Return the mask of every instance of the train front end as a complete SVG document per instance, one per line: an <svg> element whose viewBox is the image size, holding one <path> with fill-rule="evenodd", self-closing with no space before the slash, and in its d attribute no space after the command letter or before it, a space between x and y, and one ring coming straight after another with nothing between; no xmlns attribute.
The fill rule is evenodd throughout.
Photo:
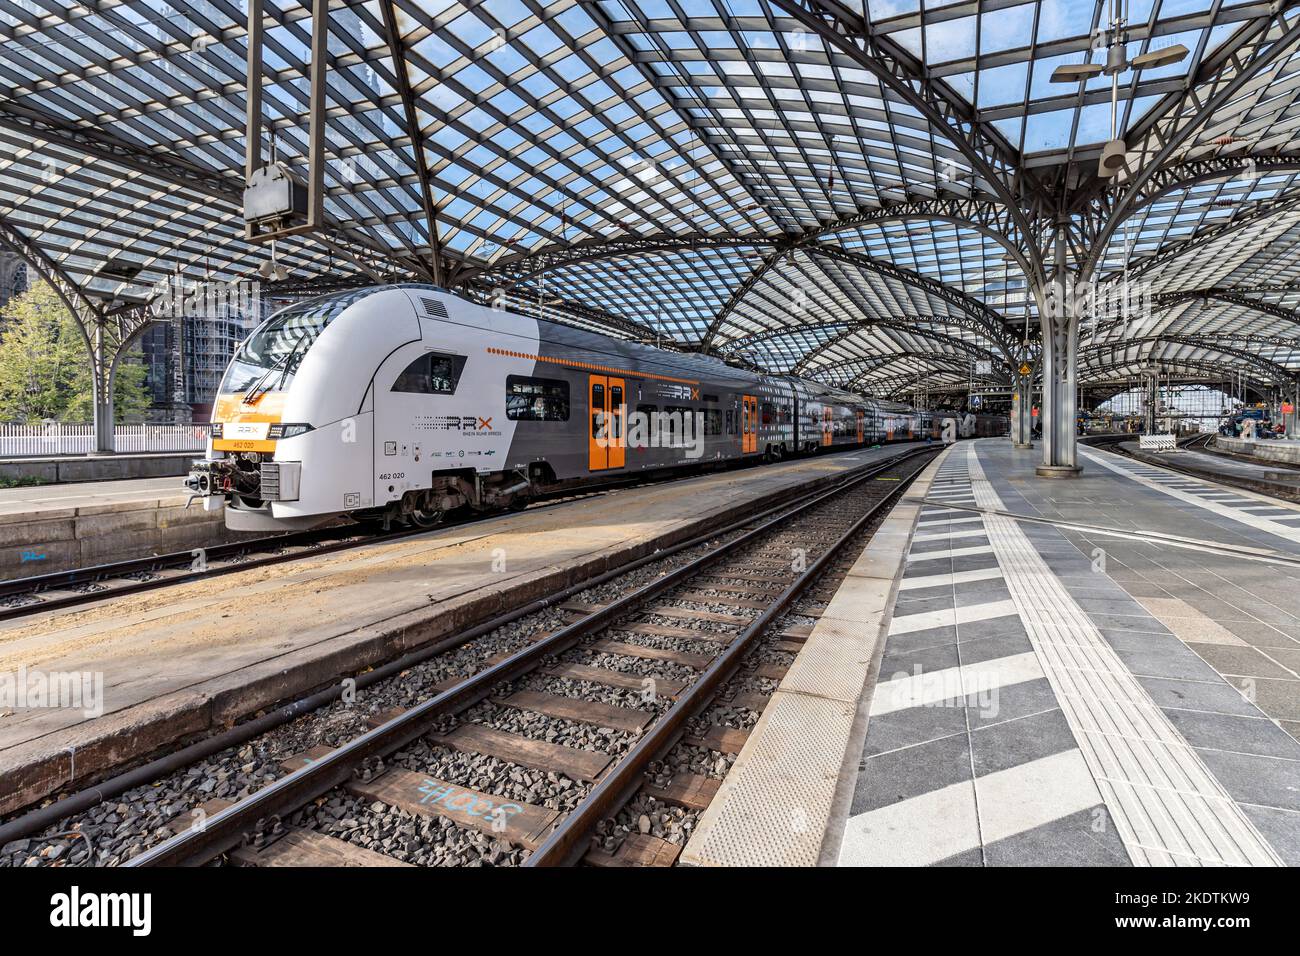
<svg viewBox="0 0 1300 956"><path fill-rule="evenodd" d="M371 374L381 355L412 336L409 301L398 291L369 289L315 299L280 310L260 325L238 349L224 375L214 407L207 456L195 462L184 484L207 510L223 509L227 529L256 532L300 530L324 524L340 515L370 507L373 490L370 468L373 425L369 391ZM396 309L384 308L389 295L401 297Z"/></svg>

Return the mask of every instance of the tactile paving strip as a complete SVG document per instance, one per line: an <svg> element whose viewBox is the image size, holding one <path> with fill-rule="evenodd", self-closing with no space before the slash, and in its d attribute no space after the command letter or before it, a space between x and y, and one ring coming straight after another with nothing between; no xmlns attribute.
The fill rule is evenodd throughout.
<svg viewBox="0 0 1300 956"><path fill-rule="evenodd" d="M1045 562L1013 518L986 514L984 524L1030 640L1133 863L1144 865L1281 865L1281 859L1141 685ZM1001 509L1004 505L983 472L973 446L966 453L978 506Z"/></svg>
<svg viewBox="0 0 1300 956"><path fill-rule="evenodd" d="M815 866L857 705L827 698L776 693L750 737L757 741L729 773L713 804L725 806L725 812L714 825L702 825L682 856L683 863L734 866Z"/></svg>

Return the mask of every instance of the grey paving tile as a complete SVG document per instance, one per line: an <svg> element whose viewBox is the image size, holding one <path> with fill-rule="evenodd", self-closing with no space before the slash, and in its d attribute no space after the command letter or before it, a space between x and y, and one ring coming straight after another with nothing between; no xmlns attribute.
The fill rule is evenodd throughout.
<svg viewBox="0 0 1300 956"><path fill-rule="evenodd" d="M1144 612L1140 615L1136 614L1131 615L1096 613L1089 613L1089 617L1099 629L1106 629L1147 632L1152 633L1170 633L1168 629L1157 620Z"/></svg>
<svg viewBox="0 0 1300 956"><path fill-rule="evenodd" d="M963 781L971 780L970 752L967 734L962 734L867 758L861 762L850 811L854 815L884 806Z"/></svg>
<svg viewBox="0 0 1300 956"><path fill-rule="evenodd" d="M1300 647L1278 647L1265 650L1268 656L1300 678Z"/></svg>
<svg viewBox="0 0 1300 956"><path fill-rule="evenodd" d="M1026 631L1018 616L1013 614L985 620L962 623L957 626L957 638L960 643L982 640L993 637L1026 636Z"/></svg>
<svg viewBox="0 0 1300 956"><path fill-rule="evenodd" d="M880 681L894 679L897 674L913 675L918 667L922 673L959 666L958 648L955 641L926 647L906 648L890 639L886 644L879 668Z"/></svg>
<svg viewBox="0 0 1300 956"><path fill-rule="evenodd" d="M1184 643L1172 634L1151 632L1104 629L1100 633L1116 651L1121 649L1152 652L1157 651L1173 654L1193 654Z"/></svg>
<svg viewBox="0 0 1300 956"><path fill-rule="evenodd" d="M1160 678L1139 677L1138 679L1157 705L1163 708L1174 708L1244 716L1256 716L1261 712L1244 698L1236 688L1223 680L1196 681Z"/></svg>
<svg viewBox="0 0 1300 956"><path fill-rule="evenodd" d="M955 605L955 600L950 587L947 594L918 600L898 601L895 606L894 614L895 618L937 611L950 611ZM900 597L904 592L900 592Z"/></svg>
<svg viewBox="0 0 1300 956"><path fill-rule="evenodd" d="M1267 657L1256 648L1211 644L1195 643L1188 645L1221 674L1226 675L1262 678L1295 679L1292 673Z"/></svg>
<svg viewBox="0 0 1300 956"><path fill-rule="evenodd" d="M1148 618L1152 616L1139 604L1130 598L1124 597L1104 598L1076 597L1075 600L1079 607L1091 616L1095 614L1116 615L1123 615L1129 617Z"/></svg>
<svg viewBox="0 0 1300 956"><path fill-rule="evenodd" d="M1136 677L1153 677L1176 678L1191 680L1210 681L1219 675L1205 662L1191 653L1173 653L1161 650L1137 650L1115 646L1115 652Z"/></svg>
<svg viewBox="0 0 1300 956"><path fill-rule="evenodd" d="M1196 711L1169 709L1164 712L1189 744L1198 750L1205 748L1276 757L1300 761L1300 744L1270 720L1262 716L1253 717L1207 713Z"/></svg>
<svg viewBox="0 0 1300 956"><path fill-rule="evenodd" d="M923 575L925 576L950 573L953 569L955 560L949 557L941 558L925 558L915 561L909 561L904 577Z"/></svg>
<svg viewBox="0 0 1300 956"><path fill-rule="evenodd" d="M1290 629L1257 622L1225 621L1223 627L1253 646L1264 648L1273 647L1282 647L1293 648L1300 647L1300 628Z"/></svg>
<svg viewBox="0 0 1300 956"><path fill-rule="evenodd" d="M913 650L930 647L941 646L954 646L957 642L957 630L953 625L924 629L907 633L890 634L887 638L886 647L902 650Z"/></svg>
<svg viewBox="0 0 1300 956"><path fill-rule="evenodd" d="M995 568L999 566L995 555L991 553L986 554L964 555L952 559L952 571L981 570L991 568Z"/></svg>
<svg viewBox="0 0 1300 956"><path fill-rule="evenodd" d="M976 639L967 639L963 633L963 640L954 649L955 653L958 649L963 664L974 664L1033 651L1033 646L1023 626L1018 629L1007 629L988 637ZM961 625L963 631L967 625Z"/></svg>
<svg viewBox="0 0 1300 956"><path fill-rule="evenodd" d="M921 555L929 553L947 551L951 549L982 546L987 546L989 543L987 537L981 535L977 537L947 538L920 541L916 540L911 542L909 549L910 555Z"/></svg>
<svg viewBox="0 0 1300 956"><path fill-rule="evenodd" d="M1146 597L1167 598L1172 596L1166 588L1156 583L1142 580L1133 580L1121 585L1123 590L1135 598Z"/></svg>
<svg viewBox="0 0 1300 956"><path fill-rule="evenodd" d="M1098 805L1015 835L987 844L984 849L987 866L1132 866L1110 814L1103 805Z"/></svg>
<svg viewBox="0 0 1300 956"><path fill-rule="evenodd" d="M945 583L922 588L900 589L897 594L896 607L913 604L936 598L952 598L954 591L953 584ZM950 602L949 607L953 606Z"/></svg>
<svg viewBox="0 0 1300 956"><path fill-rule="evenodd" d="M967 696L967 719L972 730L985 728L1005 721L1016 720L1058 708L1056 697L1046 677L1035 680L991 689L982 695L974 694Z"/></svg>
<svg viewBox="0 0 1300 956"><path fill-rule="evenodd" d="M1064 716L1058 709L1046 713L999 723L973 731L970 736L976 775L981 776L1075 748L1076 742Z"/></svg>
<svg viewBox="0 0 1300 956"><path fill-rule="evenodd" d="M1295 867L1300 865L1300 812L1280 810L1272 808L1247 805L1243 807L1245 813L1287 866Z"/></svg>
<svg viewBox="0 0 1300 956"><path fill-rule="evenodd" d="M1240 803L1300 811L1300 761L1296 761L1216 750L1197 751L1202 760L1233 798Z"/></svg>
<svg viewBox="0 0 1300 956"><path fill-rule="evenodd" d="M939 704L907 708L903 710L873 716L869 719L863 754L868 757L959 734L964 736L967 731L966 708L955 701L950 704Z"/></svg>
<svg viewBox="0 0 1300 956"><path fill-rule="evenodd" d="M1227 677L1228 681L1238 688L1266 714L1274 719L1300 721L1300 681L1239 677Z"/></svg>
<svg viewBox="0 0 1300 956"><path fill-rule="evenodd" d="M1011 594L1005 582L999 578L982 581L960 582L952 587L956 607L964 607L1007 600L1011 600Z"/></svg>

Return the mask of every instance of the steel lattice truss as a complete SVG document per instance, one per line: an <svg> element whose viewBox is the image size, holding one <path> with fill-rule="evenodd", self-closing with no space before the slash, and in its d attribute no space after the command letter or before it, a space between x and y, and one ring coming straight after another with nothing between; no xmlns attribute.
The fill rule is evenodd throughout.
<svg viewBox="0 0 1300 956"><path fill-rule="evenodd" d="M1005 382L1038 330L1032 287L1043 278L1047 230L1066 221L1073 258L1095 277L1101 298L1131 304L1086 319L1079 345L1083 382L1108 383L1158 367L1193 381L1217 371L1284 386L1300 371L1300 24L1295 2L1153 0L1130 4L1129 55L1181 43L1190 53L1181 63L1121 74L1118 124L1132 159L1116 180L1097 179L1096 160L1110 133L1110 84L1104 76L1069 85L1048 82L1055 67L1097 60L1109 4L1090 0L594 0L337 0L330 4L325 231L280 241L273 252L294 294L390 278L442 278L473 297L503 293L520 308L676 348L701 348L887 395L922 380L931 391ZM87 331L121 344L139 328L153 284L178 270L189 279L252 278L273 250L242 239L247 7L231 0L0 0L0 246L23 254L67 299ZM266 0L263 106L278 158L302 173L307 150L311 8L298 0ZM1140 289L1140 308L1116 290Z"/></svg>

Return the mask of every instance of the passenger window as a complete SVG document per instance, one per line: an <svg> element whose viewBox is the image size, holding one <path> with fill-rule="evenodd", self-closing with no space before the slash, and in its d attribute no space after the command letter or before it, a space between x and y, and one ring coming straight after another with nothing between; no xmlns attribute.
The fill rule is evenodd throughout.
<svg viewBox="0 0 1300 956"><path fill-rule="evenodd" d="M413 361L397 378L391 390L395 392L425 394L454 394L466 359L462 356L445 355L436 353L426 353Z"/></svg>
<svg viewBox="0 0 1300 956"><path fill-rule="evenodd" d="M506 380L506 402L507 418L511 420L544 421L568 421L570 412L569 385L566 381L511 375Z"/></svg>
<svg viewBox="0 0 1300 956"><path fill-rule="evenodd" d="M605 388L603 384L596 383L591 386L591 437L596 438L600 437L601 430L600 428L604 413L605 405Z"/></svg>
<svg viewBox="0 0 1300 956"><path fill-rule="evenodd" d="M694 416L694 412L691 408L682 406L664 406L665 417L661 429L661 440L664 445L671 447L678 447L679 442L683 441L685 437L684 429L689 428L693 431L695 426L694 420L687 426L686 419Z"/></svg>
<svg viewBox="0 0 1300 956"><path fill-rule="evenodd" d="M623 387L613 384L610 388L612 425L611 432L612 438L616 440L622 438L622 414L620 410L624 402Z"/></svg>

